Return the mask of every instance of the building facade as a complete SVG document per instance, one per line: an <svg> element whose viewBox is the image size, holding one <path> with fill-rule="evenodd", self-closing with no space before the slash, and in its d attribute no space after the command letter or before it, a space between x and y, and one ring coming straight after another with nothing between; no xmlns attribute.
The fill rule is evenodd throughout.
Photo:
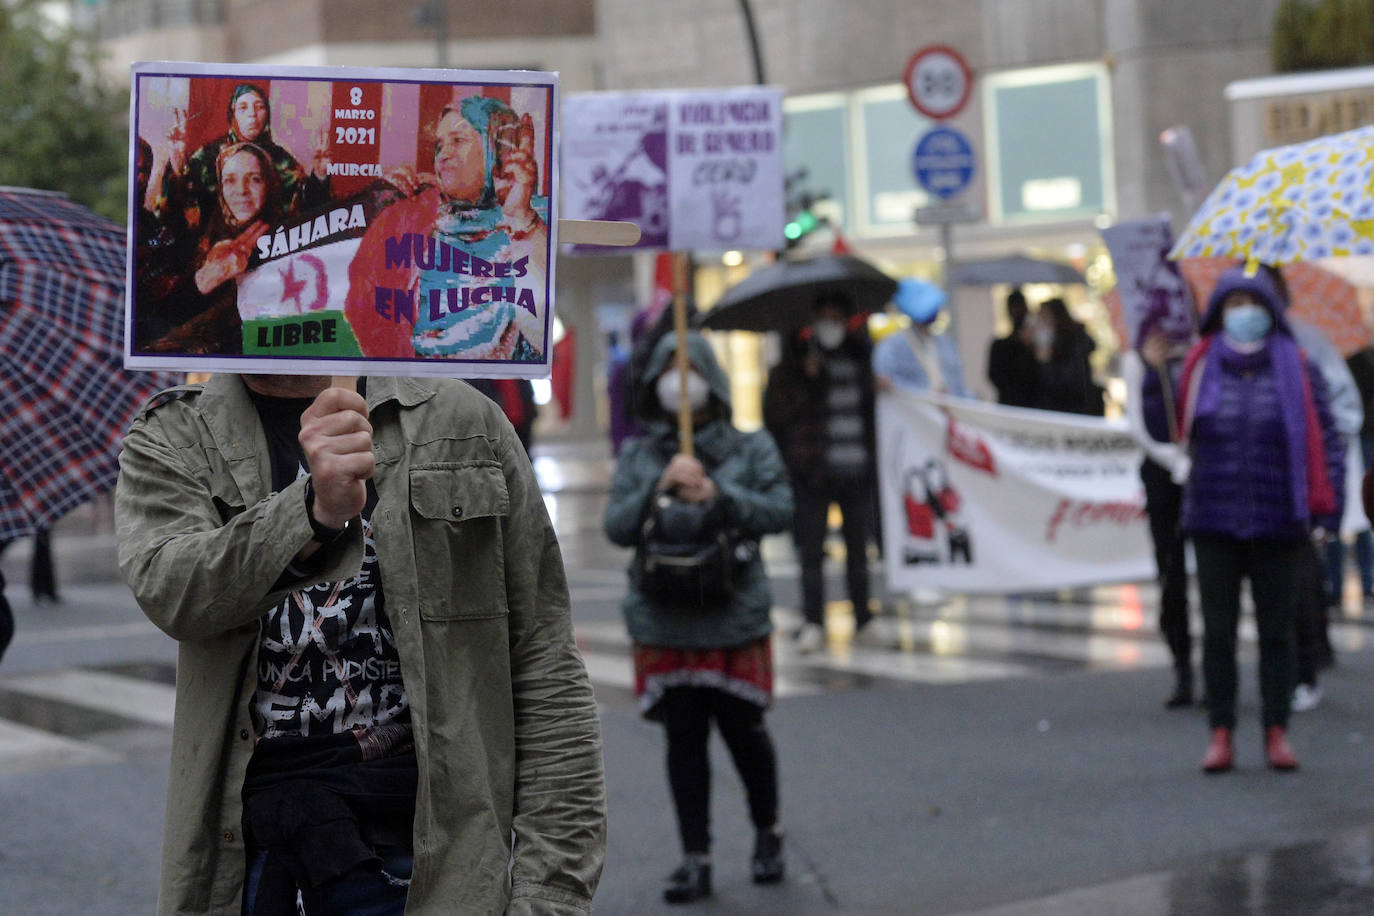
<svg viewBox="0 0 1374 916"><path fill-rule="evenodd" d="M1212 181L1233 164L1226 84L1271 73L1267 46L1277 0L746 0L755 22L765 81L786 90L787 171L806 170L805 184L828 197L822 205L855 250L897 273L939 277L949 255L959 260L1022 252L1074 260L1097 282L1108 275L1096 230L1113 221L1169 210L1179 227L1189 214L1161 153L1160 133L1173 125L1188 126ZM118 79L132 60L167 58L287 64L549 69L561 71L564 92L753 84L756 72L742 0L509 0L500 4L448 0L100 0L79 7L103 38L109 70ZM910 162L915 141L931 124L910 105L901 77L914 51L934 43L955 48L975 73L971 100L949 123L970 136L979 159L973 182L964 197L975 219L953 229L951 251L943 250L936 228L916 225L912 213L930 200L916 184ZM579 387L570 432L594 435L606 308L647 301L650 271L641 257L632 271L630 258L561 259L557 302L565 321L589 332L578 334ZM995 290L973 289L956 296L959 336L973 389L988 393L982 370L987 342L996 332ZM704 306L758 260L747 252L745 258L703 260L697 276L698 301ZM761 378L758 345L732 340L726 354L742 377ZM1069 294L1084 317L1093 318L1093 297L1080 289Z"/></svg>

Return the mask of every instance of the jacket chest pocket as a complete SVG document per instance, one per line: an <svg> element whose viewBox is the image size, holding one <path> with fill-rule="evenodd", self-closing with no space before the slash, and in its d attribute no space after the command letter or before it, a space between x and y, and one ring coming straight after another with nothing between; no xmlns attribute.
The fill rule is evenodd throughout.
<svg viewBox="0 0 1374 916"><path fill-rule="evenodd" d="M476 460L440 463L411 468L409 475L412 533L421 595L420 614L426 620L482 619L505 617L508 613L505 584L503 535L510 504L501 464L493 460Z"/></svg>

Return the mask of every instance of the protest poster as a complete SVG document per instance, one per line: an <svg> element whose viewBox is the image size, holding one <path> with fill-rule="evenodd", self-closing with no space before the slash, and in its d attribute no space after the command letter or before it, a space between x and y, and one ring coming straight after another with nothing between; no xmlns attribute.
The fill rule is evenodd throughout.
<svg viewBox="0 0 1374 916"><path fill-rule="evenodd" d="M547 378L550 368L557 219L557 75L537 72L250 66L160 62L133 66L126 367L199 371Z"/></svg>
<svg viewBox="0 0 1374 916"><path fill-rule="evenodd" d="M1111 256L1117 283L1115 290L1119 298L1131 347L1139 347L1141 327L1147 322L1170 340L1179 344L1189 343L1196 334L1197 317L1190 291L1176 263L1167 257L1173 243L1169 214L1160 214L1148 218L1121 222L1100 231Z"/></svg>
<svg viewBox="0 0 1374 916"><path fill-rule="evenodd" d="M641 228L640 248L713 251L781 248L784 219L781 90L768 87L744 87L732 89L572 94L564 101L564 216L569 218L627 220ZM579 245L578 252L604 250Z"/></svg>
<svg viewBox="0 0 1374 916"><path fill-rule="evenodd" d="M896 392L879 395L877 407L878 464L884 561L889 587L896 590L932 587L971 593L1014 593L1153 579L1155 571L1139 471L1142 453L1122 421L1011 407L929 394Z"/></svg>
<svg viewBox="0 0 1374 916"><path fill-rule="evenodd" d="M667 160L668 96L661 93L585 93L568 95L563 102L563 201L565 217L575 214L583 218L632 221L641 228L640 248L661 249L668 247L669 210Z"/></svg>

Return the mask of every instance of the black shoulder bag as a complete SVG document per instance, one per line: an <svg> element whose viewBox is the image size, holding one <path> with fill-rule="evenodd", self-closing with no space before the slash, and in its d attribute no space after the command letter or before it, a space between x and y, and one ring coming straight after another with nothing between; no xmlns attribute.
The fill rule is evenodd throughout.
<svg viewBox="0 0 1374 916"><path fill-rule="evenodd" d="M687 503L669 492L656 492L651 498L641 529L635 557L637 584L643 594L657 602L691 608L717 606L729 600L735 592L740 573L757 552L757 543L744 537L728 523L722 502L718 499L705 503Z"/></svg>

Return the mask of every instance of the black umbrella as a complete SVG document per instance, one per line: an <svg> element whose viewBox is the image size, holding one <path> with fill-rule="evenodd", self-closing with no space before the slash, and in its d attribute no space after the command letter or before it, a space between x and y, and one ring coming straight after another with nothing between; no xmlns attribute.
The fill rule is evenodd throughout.
<svg viewBox="0 0 1374 916"><path fill-rule="evenodd" d="M802 325L810 318L812 304L818 297L837 294L848 297L860 312L880 311L895 293L897 285L895 281L868 263L854 256L830 254L804 260L779 262L756 272L724 293L713 308L699 320L700 326L708 329L762 331L785 330Z"/></svg>
<svg viewBox="0 0 1374 916"><path fill-rule="evenodd" d="M976 286L987 286L999 284L1017 285L1035 283L1070 284L1086 284L1084 275L1068 264L1056 261L1035 259L1020 254L996 259L958 263L954 268L952 280L955 285Z"/></svg>

